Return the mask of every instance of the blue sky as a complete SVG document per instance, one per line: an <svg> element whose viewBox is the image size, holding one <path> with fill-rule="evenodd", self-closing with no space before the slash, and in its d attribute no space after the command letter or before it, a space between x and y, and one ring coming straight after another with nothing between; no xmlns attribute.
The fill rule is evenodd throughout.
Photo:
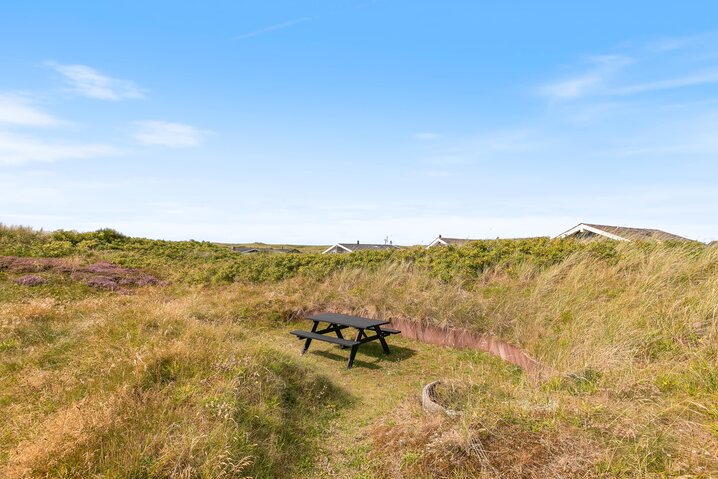
<svg viewBox="0 0 718 479"><path fill-rule="evenodd" d="M718 6L713 2L598 2L360 1L262 1L209 2L15 2L3 4L0 32L0 223L85 230L111 226L127 234L156 238L327 244L342 241L380 242L387 236L399 244L429 243L437 235L484 238L557 234L579 222L659 228L704 241L718 238Z"/></svg>

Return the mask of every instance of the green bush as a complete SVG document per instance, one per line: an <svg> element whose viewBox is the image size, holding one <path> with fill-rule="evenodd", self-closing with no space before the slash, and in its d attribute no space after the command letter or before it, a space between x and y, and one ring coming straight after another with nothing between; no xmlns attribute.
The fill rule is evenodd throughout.
<svg viewBox="0 0 718 479"><path fill-rule="evenodd" d="M512 267L527 265L542 268L561 262L574 253L584 252L600 260L615 261L619 259L619 243L612 241L583 242L565 239L536 238L517 240L489 240L475 241L460 247L450 246L427 249L419 246L397 250L363 251L350 254L323 255L319 254L240 255L231 251L228 247L209 242L154 240L128 237L112 229L105 229L83 233L61 230L50 233L0 225L0 255L33 256L79 256L89 261L106 260L125 266L143 268L176 282L207 284L239 281L256 283L281 281L299 274L320 281L341 268L373 270L390 262L406 263L426 271L435 279L447 282L456 279L470 281L477 278L489 268L502 267L510 271ZM697 243L635 243L635 248L650 252L657 248L682 248L688 256L700 255L706 250L705 246Z"/></svg>

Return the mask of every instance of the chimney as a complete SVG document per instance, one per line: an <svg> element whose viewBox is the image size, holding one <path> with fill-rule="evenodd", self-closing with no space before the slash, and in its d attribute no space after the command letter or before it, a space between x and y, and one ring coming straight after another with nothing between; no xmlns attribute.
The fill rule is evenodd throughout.
<svg viewBox="0 0 718 479"><path fill-rule="evenodd" d="M443 238L442 237L441 233L439 236L439 239Z"/></svg>
<svg viewBox="0 0 718 479"><path fill-rule="evenodd" d="M356 243L358 246L360 243L358 239Z"/></svg>

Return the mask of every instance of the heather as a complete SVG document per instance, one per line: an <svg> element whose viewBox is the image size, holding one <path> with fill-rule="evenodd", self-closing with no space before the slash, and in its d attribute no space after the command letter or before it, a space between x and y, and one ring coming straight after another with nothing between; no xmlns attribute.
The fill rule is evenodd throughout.
<svg viewBox="0 0 718 479"><path fill-rule="evenodd" d="M37 286L45 284L53 277L65 277L73 281L79 282L93 288L109 290L125 290L130 287L134 287L163 284L163 282L154 276L135 268L122 267L105 261L83 265L77 258L71 261L59 258L41 258L0 256L0 270L10 275L22 273L42 273L46 276L39 276L35 274L18 276L15 280L16 284L28 286Z"/></svg>

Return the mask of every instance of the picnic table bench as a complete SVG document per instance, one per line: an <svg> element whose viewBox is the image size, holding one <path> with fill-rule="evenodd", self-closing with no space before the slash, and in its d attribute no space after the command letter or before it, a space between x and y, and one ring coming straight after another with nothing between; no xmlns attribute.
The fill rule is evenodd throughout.
<svg viewBox="0 0 718 479"><path fill-rule="evenodd" d="M347 369L352 367L358 348L362 344L376 340L380 341L384 352L390 355L390 350L385 338L393 334L399 334L400 331L384 327L389 321L371 319L334 313L321 313L316 315L308 316L304 318L313 321L311 331L295 330L290 333L305 341L301 354L306 353L313 339L339 345L342 349L351 348L347 365ZM346 339L341 331L351 327L357 331L354 339ZM319 329L320 323L328 323L323 329Z"/></svg>

